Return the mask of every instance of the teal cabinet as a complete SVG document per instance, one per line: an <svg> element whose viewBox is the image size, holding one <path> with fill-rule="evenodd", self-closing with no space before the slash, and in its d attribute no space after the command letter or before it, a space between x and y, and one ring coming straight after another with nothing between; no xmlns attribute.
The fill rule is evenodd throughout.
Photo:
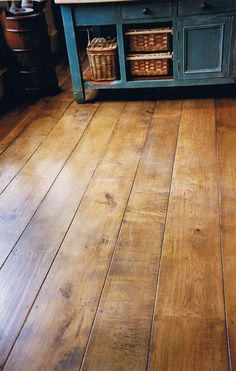
<svg viewBox="0 0 236 371"><path fill-rule="evenodd" d="M132 2L115 0L97 3L78 3L74 0L54 0L62 5L61 6L75 98L82 103L85 99L85 89L152 88L182 86L197 86L228 84L234 84L236 80L236 0L151 0ZM171 43L171 51L173 58L168 76L148 76L144 78L131 76L126 58L129 51L125 34L126 29L165 27L166 26L172 28ZM80 41L77 36L76 27L86 27L90 28L94 26L99 27L103 30L107 29L117 36L118 44L118 75L117 80L109 82L95 82L86 74L79 54L80 46Z"/></svg>
<svg viewBox="0 0 236 371"><path fill-rule="evenodd" d="M179 22L179 78L183 79L202 78L225 77L229 75L229 59L230 55L229 50L230 46L231 24L231 17L207 17L202 19L184 19Z"/></svg>

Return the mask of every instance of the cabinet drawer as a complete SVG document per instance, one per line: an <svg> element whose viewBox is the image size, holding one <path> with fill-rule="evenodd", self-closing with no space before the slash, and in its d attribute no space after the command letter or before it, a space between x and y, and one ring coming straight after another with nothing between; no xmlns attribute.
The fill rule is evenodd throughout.
<svg viewBox="0 0 236 371"><path fill-rule="evenodd" d="M101 6L101 4L98 4L85 4L75 5L73 9L74 14L75 26L86 26L93 25L91 26L110 24L115 24L119 19L119 8L118 4L108 3L110 4L105 4Z"/></svg>
<svg viewBox="0 0 236 371"><path fill-rule="evenodd" d="M194 1L190 0L179 0L178 4L178 12L180 16L200 14L209 14L213 13L229 11L236 10L236 1L234 0L198 0Z"/></svg>
<svg viewBox="0 0 236 371"><path fill-rule="evenodd" d="M140 4L128 4L128 3L122 6L121 7L121 14L123 19L131 20L134 19L142 19L170 17L172 16L172 1L164 0L158 0L158 2L144 2Z"/></svg>

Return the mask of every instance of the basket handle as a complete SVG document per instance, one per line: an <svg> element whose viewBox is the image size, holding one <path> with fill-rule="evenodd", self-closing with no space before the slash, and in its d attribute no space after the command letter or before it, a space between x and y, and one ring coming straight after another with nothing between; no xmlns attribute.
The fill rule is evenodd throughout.
<svg viewBox="0 0 236 371"><path fill-rule="evenodd" d="M116 38L112 38L109 36L105 37L107 38L102 37L104 38L97 38L96 43L96 47L103 47L105 42L115 42ZM91 43L90 35L89 30L90 29L87 29L88 37L88 45L92 44Z"/></svg>
<svg viewBox="0 0 236 371"><path fill-rule="evenodd" d="M99 38L97 43L96 44L97 47L103 47L104 46L103 43L107 41L106 40L105 38Z"/></svg>
<svg viewBox="0 0 236 371"><path fill-rule="evenodd" d="M90 35L90 31L88 27L87 29L87 33L88 45L90 45L91 41Z"/></svg>

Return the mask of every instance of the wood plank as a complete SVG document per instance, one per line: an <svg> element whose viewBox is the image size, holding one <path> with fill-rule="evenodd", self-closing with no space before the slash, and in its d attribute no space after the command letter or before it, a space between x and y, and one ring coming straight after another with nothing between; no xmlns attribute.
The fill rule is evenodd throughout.
<svg viewBox="0 0 236 371"><path fill-rule="evenodd" d="M38 114L41 109L43 105L43 100L41 100L36 103L34 101L30 102L24 102L17 106L4 116L0 119L0 153L2 153L10 144L16 137L16 136L20 134L32 119Z"/></svg>
<svg viewBox="0 0 236 371"><path fill-rule="evenodd" d="M72 93L63 91L58 95L49 99L45 99L39 111L25 129L4 152L0 154L0 193L2 193L7 186L23 167L33 154L39 147L53 128L54 127L73 101ZM29 120L28 116L27 120Z"/></svg>
<svg viewBox="0 0 236 371"><path fill-rule="evenodd" d="M3 116L0 120L0 154L11 144L13 140L17 137L38 114L42 110L44 105L48 100L52 99L52 97L43 97L38 100L32 98L27 100L26 98L9 112ZM70 85L71 85L68 67L62 66L57 67L59 85L63 90L68 89L68 80Z"/></svg>
<svg viewBox="0 0 236 371"><path fill-rule="evenodd" d="M4 364L9 353L37 294L60 246L98 163L105 152L109 140L112 134L124 105L122 102L109 102L101 105L92 120L88 129L47 195L37 212L15 247L11 255L0 272L0 309L0 327L1 331L0 346L0 365Z"/></svg>
<svg viewBox="0 0 236 371"><path fill-rule="evenodd" d="M219 371L228 370L228 361L223 293L219 221L218 198L215 116L215 105L213 100L185 101L183 108L171 191L168 212L161 264L157 299L156 304L150 356L150 370L210 370Z"/></svg>
<svg viewBox="0 0 236 371"><path fill-rule="evenodd" d="M227 314L229 332L230 346L230 350L232 361L232 370L236 370L236 275L235 271L236 261L235 247L236 237L236 175L235 171L236 167L236 158L235 154L236 142L236 99L226 99L217 101L217 120L218 134L219 156L219 174L221 198L220 197L221 215L221 225L224 277L225 291Z"/></svg>
<svg viewBox="0 0 236 371"><path fill-rule="evenodd" d="M156 319L155 326L155 331L159 331L152 345L152 357L149 370L165 370L170 371L181 370L188 371L197 370L206 371L210 370L218 371L229 370L227 358L225 328L222 321L202 319L197 318L173 316Z"/></svg>
<svg viewBox="0 0 236 371"><path fill-rule="evenodd" d="M162 242L175 153L182 102L178 101L164 101L157 104L146 144L137 174L117 243L116 250L100 304L83 366L83 370L112 370L115 365L115 370L146 370L153 311L160 254Z"/></svg>
<svg viewBox="0 0 236 371"><path fill-rule="evenodd" d="M11 183L0 197L0 266L1 266L19 238L35 212L52 184L81 138L87 126L99 105L98 104L78 105L75 101L58 123L53 129L40 147L27 163L19 174Z"/></svg>
<svg viewBox="0 0 236 371"><path fill-rule="evenodd" d="M68 61L64 60L61 62L55 68L58 81L58 86L64 90L63 86L64 86L65 83L69 78L70 82L71 91L72 89L70 77L70 70L68 65Z"/></svg>
<svg viewBox="0 0 236 371"><path fill-rule="evenodd" d="M100 164L88 188L71 227L34 305L20 334L5 366L5 370L25 370L31 364L31 371L40 369L75 370L79 369L101 292L106 276L130 192L150 123L154 104L150 102L133 102L127 104L104 158Z"/></svg>

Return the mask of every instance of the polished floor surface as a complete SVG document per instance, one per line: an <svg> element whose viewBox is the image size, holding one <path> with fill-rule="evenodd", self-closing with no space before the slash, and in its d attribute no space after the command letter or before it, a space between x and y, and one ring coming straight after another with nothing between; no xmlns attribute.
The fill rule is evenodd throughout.
<svg viewBox="0 0 236 371"><path fill-rule="evenodd" d="M131 95L130 99L104 98L80 105L73 101L68 71L62 67L59 71L62 90L59 95L25 105L21 104L4 115L0 121L0 362L3 371L49 371L53 370L124 371L143 371L147 369L161 371L213 371L236 370L236 99L230 98L148 99L148 94L143 100Z"/></svg>

